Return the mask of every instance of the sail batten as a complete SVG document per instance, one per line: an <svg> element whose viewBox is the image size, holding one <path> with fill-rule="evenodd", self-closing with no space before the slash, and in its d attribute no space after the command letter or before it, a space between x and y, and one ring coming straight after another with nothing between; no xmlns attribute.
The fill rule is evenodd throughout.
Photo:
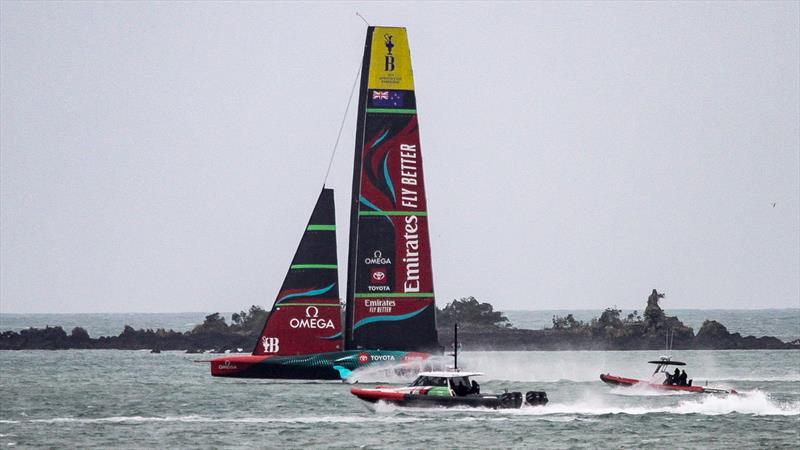
<svg viewBox="0 0 800 450"><path fill-rule="evenodd" d="M404 350L434 350L439 348L435 325L435 301L432 276L428 220L416 102L409 47L405 28L387 27L368 27L359 95L348 264L347 307L345 334L346 349L376 348Z"/></svg>

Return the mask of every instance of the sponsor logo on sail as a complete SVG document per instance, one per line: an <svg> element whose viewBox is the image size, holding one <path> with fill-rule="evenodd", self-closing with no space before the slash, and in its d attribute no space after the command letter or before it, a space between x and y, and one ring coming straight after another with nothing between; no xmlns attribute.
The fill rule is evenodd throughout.
<svg viewBox="0 0 800 450"><path fill-rule="evenodd" d="M364 305L370 313L392 313L393 309L396 305L395 300L381 299L364 299Z"/></svg>
<svg viewBox="0 0 800 450"><path fill-rule="evenodd" d="M316 306L310 305L305 310L305 318L290 318L289 323L290 327L294 329L300 328L319 329L333 329L335 328L331 319L318 318L319 310Z"/></svg>
<svg viewBox="0 0 800 450"><path fill-rule="evenodd" d="M385 57L384 71L390 72L395 70L395 60L392 54L392 50L395 44L392 42L393 36L385 33L384 37L385 45L387 49L387 53Z"/></svg>
<svg viewBox="0 0 800 450"><path fill-rule="evenodd" d="M420 268L419 218L413 214L405 217L404 232L403 236L405 243L405 255L402 259L405 266L405 279L403 283L404 293L415 293L420 292ZM417 189L418 183L418 161L417 146L413 144L400 144L401 198L402 206L413 209L419 209L419 197Z"/></svg>
<svg viewBox="0 0 800 450"><path fill-rule="evenodd" d="M405 216L405 222L404 233L406 255L403 259L406 275L403 285L404 292L409 293L420 292L420 272L419 251L418 220L418 216Z"/></svg>
<svg viewBox="0 0 800 450"><path fill-rule="evenodd" d="M364 259L364 263L368 265L384 265L393 264L390 258L383 257L381 250L375 250L372 256Z"/></svg>
<svg viewBox="0 0 800 450"><path fill-rule="evenodd" d="M390 287L388 285L388 273L385 267L381 267L377 268L371 268L370 271L369 281L370 283L367 287L369 291L376 292L385 292L390 291Z"/></svg>
<svg viewBox="0 0 800 450"><path fill-rule="evenodd" d="M279 338L262 336L261 341L263 349L265 353L275 353L279 352L280 347L279 346Z"/></svg>
<svg viewBox="0 0 800 450"><path fill-rule="evenodd" d="M370 270L370 278L373 283L378 284L384 284L388 282L388 276L386 272L385 268L374 268Z"/></svg>

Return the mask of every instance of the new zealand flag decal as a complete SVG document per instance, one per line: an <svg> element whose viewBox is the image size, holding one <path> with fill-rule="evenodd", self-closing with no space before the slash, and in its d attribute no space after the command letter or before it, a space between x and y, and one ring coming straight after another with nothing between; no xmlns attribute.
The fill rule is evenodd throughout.
<svg viewBox="0 0 800 450"><path fill-rule="evenodd" d="M403 107L403 93L396 91L382 91L374 90L371 97L373 107L392 107L399 108Z"/></svg>

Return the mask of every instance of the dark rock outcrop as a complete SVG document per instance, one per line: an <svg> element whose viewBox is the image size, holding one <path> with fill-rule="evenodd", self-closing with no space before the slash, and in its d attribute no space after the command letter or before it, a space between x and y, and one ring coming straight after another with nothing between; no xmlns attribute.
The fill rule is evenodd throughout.
<svg viewBox="0 0 800 450"><path fill-rule="evenodd" d="M459 322L459 341L466 349L475 350L662 350L669 334L674 349L800 349L800 339L787 343L773 337L743 337L738 333L730 333L724 325L712 320L706 320L696 335L676 317L667 316L657 302L666 296L653 289L642 318L635 312L623 318L619 309L607 308L600 316L587 323L577 320L570 314L564 317L553 317L553 327L540 330L518 329L510 327L506 318L486 303L481 303L471 297L451 302L439 313L447 315L446 323ZM134 329L127 325L118 336L93 338L81 327L74 328L69 335L60 327L31 328L17 332L8 331L0 333L0 350L39 349L57 350L64 349L185 350L189 353L236 351L253 348L268 313L262 309L253 305L249 310L234 314L231 326L217 313L206 316L204 323L185 333L161 329ZM452 326L439 328L439 340L448 348L453 339Z"/></svg>
<svg viewBox="0 0 800 450"><path fill-rule="evenodd" d="M541 330L509 329L494 327L459 327L459 341L464 347L473 350L663 350L669 337L673 349L800 349L800 340L790 343L786 343L774 337L743 337L738 333L731 333L721 324L715 321L706 321L696 336L692 328L685 325L676 317L666 315L658 302L666 296L654 289L647 300L647 305L642 318L635 312L622 319L620 309L608 308L599 317L587 323L577 320L570 314L563 317L553 317L553 327ZM440 343L452 342L453 332L451 328L440 328L439 333Z"/></svg>
<svg viewBox="0 0 800 450"><path fill-rule="evenodd" d="M743 337L738 333L730 333L725 326L714 320L705 320L694 340L694 348L699 349L773 349L800 348L800 340L788 343L786 343L774 337L767 336L763 337L759 337L749 336Z"/></svg>

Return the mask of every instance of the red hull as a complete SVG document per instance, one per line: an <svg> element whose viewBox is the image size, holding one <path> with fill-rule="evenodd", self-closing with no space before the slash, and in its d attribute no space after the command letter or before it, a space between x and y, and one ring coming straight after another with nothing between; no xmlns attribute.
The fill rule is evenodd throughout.
<svg viewBox="0 0 800 450"><path fill-rule="evenodd" d="M361 399L373 403L381 400L395 402L404 400L406 394L401 392L396 392L378 391L379 387L375 389L368 389L352 388L351 393Z"/></svg>
<svg viewBox="0 0 800 450"><path fill-rule="evenodd" d="M734 390L711 389L700 386L684 386L668 385L653 383L646 381L635 379L621 377L608 374L601 374L599 379L608 384L618 386L626 386L643 385L653 389L669 391L679 391L697 393L728 393L735 394L738 393Z"/></svg>
<svg viewBox="0 0 800 450"><path fill-rule="evenodd" d="M267 355L229 355L231 356L218 357L211 360L211 372L212 376L236 376L237 373L241 373L255 365L271 357Z"/></svg>

